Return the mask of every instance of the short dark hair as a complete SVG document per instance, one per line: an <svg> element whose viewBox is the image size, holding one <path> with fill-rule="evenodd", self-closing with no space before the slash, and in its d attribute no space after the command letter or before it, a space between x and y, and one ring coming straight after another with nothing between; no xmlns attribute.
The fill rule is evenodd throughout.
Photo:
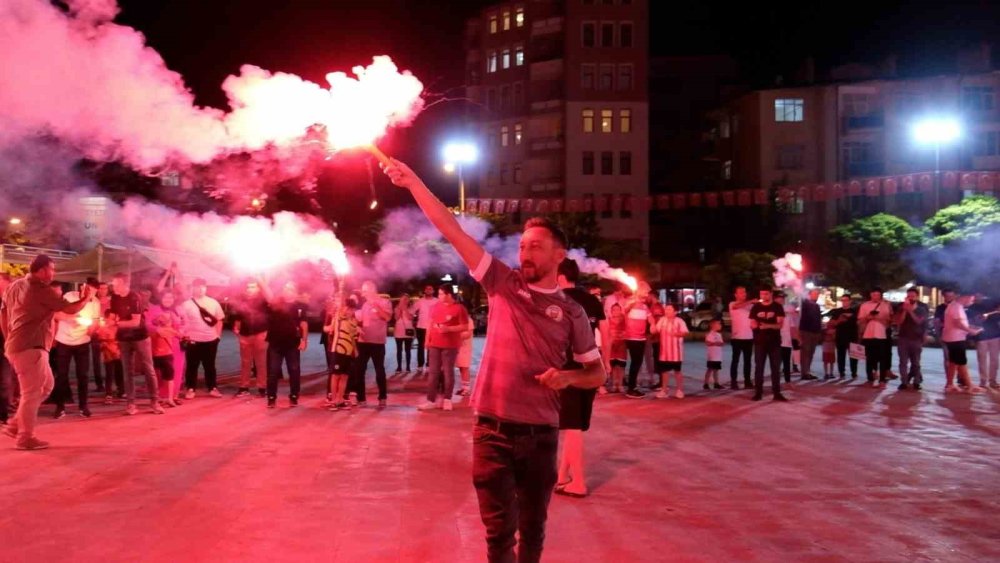
<svg viewBox="0 0 1000 563"><path fill-rule="evenodd" d="M33 274L54 264L54 261L48 255L44 254L39 254L34 258L30 264L29 268L29 272Z"/></svg>
<svg viewBox="0 0 1000 563"><path fill-rule="evenodd" d="M437 289L446 293L454 297L456 294L455 287L451 284L441 284Z"/></svg>
<svg viewBox="0 0 1000 563"><path fill-rule="evenodd" d="M914 287L911 287L906 290L906 293L911 293L918 294L919 296L919 291L918 289Z"/></svg>
<svg viewBox="0 0 1000 563"><path fill-rule="evenodd" d="M783 292L775 292L773 296L777 299L778 298L785 299L786 297L785 293Z"/></svg>
<svg viewBox="0 0 1000 563"><path fill-rule="evenodd" d="M574 284L578 282L580 275L580 270L579 266L575 260L566 257L558 266L558 275L562 275L569 282Z"/></svg>
<svg viewBox="0 0 1000 563"><path fill-rule="evenodd" d="M522 232L532 228L542 228L548 231L554 240L560 247L564 249L568 248L568 240L565 234L555 223L548 219L543 217L534 217L527 220L524 225Z"/></svg>
<svg viewBox="0 0 1000 563"><path fill-rule="evenodd" d="M869 291L869 293L877 292L881 294L884 293L882 288L877 286L876 287L872 287Z"/></svg>

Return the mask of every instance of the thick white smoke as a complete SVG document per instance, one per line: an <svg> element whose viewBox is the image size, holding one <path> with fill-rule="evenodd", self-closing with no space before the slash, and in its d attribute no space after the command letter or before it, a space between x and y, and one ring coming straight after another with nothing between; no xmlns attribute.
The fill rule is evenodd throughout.
<svg viewBox="0 0 1000 563"><path fill-rule="evenodd" d="M801 255L793 253L786 253L784 257L778 258L771 263L775 270L773 276L776 287L791 289L794 295L800 297L805 294L802 275L803 273L803 261Z"/></svg>
<svg viewBox="0 0 1000 563"><path fill-rule="evenodd" d="M637 280L620 268L613 268L605 261L598 258L588 257L585 251L581 249L573 249L568 252L568 257L576 261L582 273L596 275L601 278L615 281L625 285L634 291L637 286Z"/></svg>

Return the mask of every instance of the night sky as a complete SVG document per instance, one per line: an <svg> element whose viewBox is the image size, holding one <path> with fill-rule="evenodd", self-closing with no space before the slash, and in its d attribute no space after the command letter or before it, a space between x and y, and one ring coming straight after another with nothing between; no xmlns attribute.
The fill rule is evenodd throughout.
<svg viewBox="0 0 1000 563"><path fill-rule="evenodd" d="M228 74L237 74L240 64L251 63L269 70L291 72L322 84L325 73L369 62L372 55L389 54L402 68L414 71L430 93L459 96L463 70L462 32L465 20L493 2L470 0L450 2L426 0L305 1L237 0L123 0L118 22L141 30L170 67L182 74L200 104L225 107L220 85ZM848 62L876 62L895 52L901 74L923 74L948 71L956 50L999 35L1000 7L997 2L752 2L732 3L713 0L679 3L653 0L650 26L655 29L652 56L712 54L726 53L740 61L745 83L763 87L779 75L789 76L806 56L814 56L820 69ZM459 134L463 102L442 103L422 113L413 127L392 133L383 144L389 153L435 171L426 175L431 185L447 186L455 181L438 172L437 149L447 137ZM404 195L382 184L379 188L389 206L402 201ZM349 163L340 172L359 182L358 166ZM455 195L438 188L445 200Z"/></svg>

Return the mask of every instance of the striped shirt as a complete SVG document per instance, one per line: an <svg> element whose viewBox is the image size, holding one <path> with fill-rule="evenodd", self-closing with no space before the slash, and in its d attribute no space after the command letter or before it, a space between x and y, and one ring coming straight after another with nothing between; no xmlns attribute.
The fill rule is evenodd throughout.
<svg viewBox="0 0 1000 563"><path fill-rule="evenodd" d="M330 337L331 349L334 353L346 356L352 357L356 355L358 331L358 323L356 319L353 315L339 315L339 323L335 323L335 331Z"/></svg>
<svg viewBox="0 0 1000 563"><path fill-rule="evenodd" d="M655 332L659 333L660 345L660 349L659 360L665 362L682 362L684 350L684 336L689 332L686 324L681 318L677 317L670 318L666 317L662 317L655 326Z"/></svg>

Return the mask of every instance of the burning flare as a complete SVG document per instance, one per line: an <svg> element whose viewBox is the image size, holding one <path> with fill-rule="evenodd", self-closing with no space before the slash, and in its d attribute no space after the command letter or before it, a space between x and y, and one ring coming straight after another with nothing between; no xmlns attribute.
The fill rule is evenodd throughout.
<svg viewBox="0 0 1000 563"><path fill-rule="evenodd" d="M801 254L790 253L786 253L784 257L773 260L772 265L775 269L773 276L776 287L792 289L796 295L802 295L804 292L803 282L804 262Z"/></svg>
<svg viewBox="0 0 1000 563"><path fill-rule="evenodd" d="M578 249L572 249L567 253L567 257L577 262L581 272L594 275L621 283L628 287L631 291L635 292L638 288L638 282L636 278L630 275L620 268L612 268L606 261L596 258L588 257L585 251Z"/></svg>

